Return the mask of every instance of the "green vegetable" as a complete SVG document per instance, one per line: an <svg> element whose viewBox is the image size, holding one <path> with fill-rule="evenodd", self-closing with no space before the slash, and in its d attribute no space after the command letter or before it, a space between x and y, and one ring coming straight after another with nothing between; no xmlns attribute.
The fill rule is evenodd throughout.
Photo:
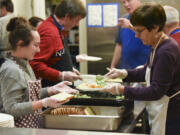
<svg viewBox="0 0 180 135"><path fill-rule="evenodd" d="M124 100L125 99L124 95L120 95L115 97L117 98L115 99Z"/></svg>
<svg viewBox="0 0 180 135"><path fill-rule="evenodd" d="M97 75L96 78L96 83L101 86L102 86L102 87L106 85L104 76L100 75Z"/></svg>
<svg viewBox="0 0 180 135"><path fill-rule="evenodd" d="M96 75L96 80L103 80L104 78L104 76L100 75Z"/></svg>
<svg viewBox="0 0 180 135"><path fill-rule="evenodd" d="M79 95L81 94L77 94L73 96L76 98L90 98L92 97L85 94Z"/></svg>

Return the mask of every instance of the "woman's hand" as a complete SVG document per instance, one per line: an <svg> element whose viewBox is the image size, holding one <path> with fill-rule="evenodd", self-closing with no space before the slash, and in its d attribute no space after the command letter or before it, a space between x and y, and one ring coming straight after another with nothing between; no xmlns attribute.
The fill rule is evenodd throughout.
<svg viewBox="0 0 180 135"><path fill-rule="evenodd" d="M119 77L123 79L127 77L128 73L125 69L118 69L114 68L110 69L108 68L106 69L110 71L106 74L105 73L105 78L115 78Z"/></svg>
<svg viewBox="0 0 180 135"><path fill-rule="evenodd" d="M72 85L72 83L67 81L62 81L64 82L61 82L51 87L49 87L49 92L47 93L51 93L48 95L53 95L58 93L62 93L63 92L72 94L80 92L76 90L71 88L72 87L67 86L70 85Z"/></svg>
<svg viewBox="0 0 180 135"><path fill-rule="evenodd" d="M110 84L105 87L104 88L101 92L108 92L112 94L113 95L119 95L124 93L124 86L118 83L113 83L115 84Z"/></svg>
<svg viewBox="0 0 180 135"><path fill-rule="evenodd" d="M43 107L47 108L48 107L56 108L67 102L68 101L64 101L60 102L59 100L51 98L52 97L47 97L49 98L45 98L39 101L41 102Z"/></svg>

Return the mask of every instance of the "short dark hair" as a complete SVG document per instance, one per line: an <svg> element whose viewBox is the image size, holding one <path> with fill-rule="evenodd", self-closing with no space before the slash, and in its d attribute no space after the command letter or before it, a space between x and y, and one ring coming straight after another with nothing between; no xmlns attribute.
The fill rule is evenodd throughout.
<svg viewBox="0 0 180 135"><path fill-rule="evenodd" d="M130 22L131 22L133 26L142 26L146 27L150 32L155 26L155 25L159 26L159 30L157 31L162 31L163 27L164 28L166 20L166 15L164 10L162 6L159 4L152 2L154 3L147 3L142 5L135 10L132 14L130 18Z"/></svg>
<svg viewBox="0 0 180 135"><path fill-rule="evenodd" d="M9 35L9 42L13 51L14 50L18 47L17 46L18 41L22 40L23 42L22 46L28 46L29 44L33 39L33 37L31 31L35 29L31 28L28 22L25 18L21 17L15 17L11 19L7 25L7 31L10 32Z"/></svg>
<svg viewBox="0 0 180 135"><path fill-rule="evenodd" d="M62 0L60 4L58 5L57 6L55 10L55 15L59 18L65 17L66 13L67 14L71 17L69 18L73 18L77 16L81 16L83 19L86 15L86 11L85 7L82 2L81 0Z"/></svg>
<svg viewBox="0 0 180 135"><path fill-rule="evenodd" d="M14 11L14 7L12 1L10 0L4 0L0 1L0 8L5 7L8 12L13 12Z"/></svg>
<svg viewBox="0 0 180 135"><path fill-rule="evenodd" d="M31 24L33 27L37 27L37 24L40 22L45 21L43 19L39 17L34 16L30 18L29 19L30 26Z"/></svg>

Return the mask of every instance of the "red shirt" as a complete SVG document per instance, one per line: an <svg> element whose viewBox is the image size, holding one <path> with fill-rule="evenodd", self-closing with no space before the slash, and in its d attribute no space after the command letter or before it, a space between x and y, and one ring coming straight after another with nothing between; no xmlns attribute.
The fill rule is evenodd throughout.
<svg viewBox="0 0 180 135"><path fill-rule="evenodd" d="M61 52L57 54L59 54L64 51L64 46L62 41L59 35L59 32L56 26L53 22L53 18L49 17L38 27L38 31L40 35L40 52L35 55L34 58L30 63L34 71L37 78L41 78L52 81L56 81L59 80L59 71L50 67L50 66L55 64L56 62L60 60L60 56L58 57L53 57L57 52Z"/></svg>
<svg viewBox="0 0 180 135"><path fill-rule="evenodd" d="M176 40L176 43L177 41L179 48L180 46L180 32L176 32L178 33L175 33L169 36Z"/></svg>

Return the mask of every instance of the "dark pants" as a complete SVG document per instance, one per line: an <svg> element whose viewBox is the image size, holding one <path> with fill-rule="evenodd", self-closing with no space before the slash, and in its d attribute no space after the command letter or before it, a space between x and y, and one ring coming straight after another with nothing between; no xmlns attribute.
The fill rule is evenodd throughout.
<svg viewBox="0 0 180 135"><path fill-rule="evenodd" d="M180 118L170 121L169 120L166 124L166 135L180 135Z"/></svg>

